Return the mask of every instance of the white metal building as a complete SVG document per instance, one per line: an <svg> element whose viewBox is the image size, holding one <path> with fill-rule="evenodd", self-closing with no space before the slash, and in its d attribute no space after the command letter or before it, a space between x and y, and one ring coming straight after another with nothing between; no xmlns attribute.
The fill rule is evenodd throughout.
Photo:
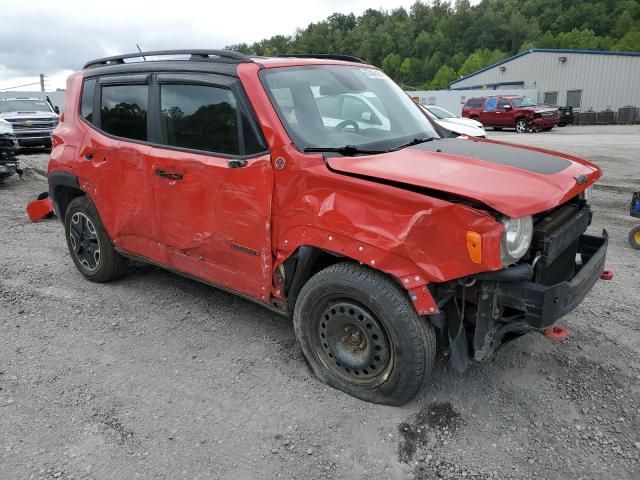
<svg viewBox="0 0 640 480"><path fill-rule="evenodd" d="M621 107L630 106L640 107L640 53L604 51L542 49L532 49L519 54L455 80L450 85L450 89L456 90L483 89L536 89L538 93L537 101L553 105L571 106L582 111L595 111L616 110Z"/></svg>

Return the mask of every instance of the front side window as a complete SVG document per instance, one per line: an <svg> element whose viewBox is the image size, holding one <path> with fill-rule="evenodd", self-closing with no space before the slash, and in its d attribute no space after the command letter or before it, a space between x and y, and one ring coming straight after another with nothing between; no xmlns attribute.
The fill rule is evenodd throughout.
<svg viewBox="0 0 640 480"><path fill-rule="evenodd" d="M392 149L417 138L439 138L429 120L421 113L418 106L391 80L379 70L368 67L336 66L311 66L307 67L287 67L262 70L261 77L264 85L279 116L291 138L299 149L316 148L340 148L347 145L370 150Z"/></svg>
<svg viewBox="0 0 640 480"><path fill-rule="evenodd" d="M255 153L263 149L248 120L242 112L232 91L225 88L201 85L173 84L161 84L161 124L164 144L172 146L232 155Z"/></svg>
<svg viewBox="0 0 640 480"><path fill-rule="evenodd" d="M115 85L102 87L101 106L101 130L113 135L132 139L146 141L147 135L148 85Z"/></svg>
<svg viewBox="0 0 640 480"><path fill-rule="evenodd" d="M511 108L511 105L508 100L504 99L500 99L499 103L498 104L498 108L503 110Z"/></svg>

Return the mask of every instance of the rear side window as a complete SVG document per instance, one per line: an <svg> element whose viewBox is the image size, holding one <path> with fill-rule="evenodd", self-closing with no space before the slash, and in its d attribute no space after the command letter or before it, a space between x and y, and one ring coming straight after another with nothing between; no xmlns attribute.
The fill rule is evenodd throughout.
<svg viewBox="0 0 640 480"><path fill-rule="evenodd" d="M473 98L469 100L468 99L466 106L466 107L471 108L478 108L482 106L483 99L481 98Z"/></svg>
<svg viewBox="0 0 640 480"><path fill-rule="evenodd" d="M95 90L96 83L96 79L89 79L84 82L82 90L81 103L81 107L80 112L82 117L84 117L87 121L92 122L93 120L93 105Z"/></svg>
<svg viewBox="0 0 640 480"><path fill-rule="evenodd" d="M113 135L127 138L146 141L147 139L148 85L111 85L102 87L101 108L101 130Z"/></svg>
<svg viewBox="0 0 640 480"><path fill-rule="evenodd" d="M248 120L242 112L232 91L225 88L201 85L173 84L162 84L160 92L162 139L165 145L232 155L255 153L263 150Z"/></svg>

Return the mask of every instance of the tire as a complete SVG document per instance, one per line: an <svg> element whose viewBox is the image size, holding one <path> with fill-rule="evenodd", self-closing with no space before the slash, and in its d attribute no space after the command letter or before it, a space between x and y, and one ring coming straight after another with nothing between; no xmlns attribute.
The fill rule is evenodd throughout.
<svg viewBox="0 0 640 480"><path fill-rule="evenodd" d="M519 118L516 122L515 128L517 133L525 133L529 131L530 131L529 121L525 118Z"/></svg>
<svg viewBox="0 0 640 480"><path fill-rule="evenodd" d="M75 265L85 278L94 282L105 283L123 276L126 272L129 260L116 252L93 203L85 195L73 199L69 205L65 215L65 234L68 248Z"/></svg>
<svg viewBox="0 0 640 480"><path fill-rule="evenodd" d="M550 131L554 128L552 127L547 127L543 128L543 131Z"/></svg>
<svg viewBox="0 0 640 480"><path fill-rule="evenodd" d="M637 250L640 250L640 225L635 227L629 232L628 239L629 243L631 247Z"/></svg>
<svg viewBox="0 0 640 480"><path fill-rule="evenodd" d="M345 262L333 265L314 275L304 286L295 305L293 322L296 336L309 367L320 380L330 386L367 402L401 406L413 398L430 375L436 354L436 338L431 324L417 314L405 291L381 273L359 265Z"/></svg>

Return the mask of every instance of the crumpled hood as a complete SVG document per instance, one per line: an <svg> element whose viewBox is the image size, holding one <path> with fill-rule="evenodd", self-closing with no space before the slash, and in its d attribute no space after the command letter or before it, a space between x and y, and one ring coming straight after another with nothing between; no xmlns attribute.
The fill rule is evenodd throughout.
<svg viewBox="0 0 640 480"><path fill-rule="evenodd" d="M436 140L393 152L375 155L352 157L327 157L328 167L335 172L368 178L373 181L377 179L421 187L478 201L512 218L516 218L545 211L565 202L585 189L597 180L603 174L598 167L581 158L547 150L487 140L475 139L453 139Z"/></svg>
<svg viewBox="0 0 640 480"><path fill-rule="evenodd" d="M527 108L537 113L546 112L553 112L557 113L559 109L544 105L538 105L540 106L526 107Z"/></svg>

